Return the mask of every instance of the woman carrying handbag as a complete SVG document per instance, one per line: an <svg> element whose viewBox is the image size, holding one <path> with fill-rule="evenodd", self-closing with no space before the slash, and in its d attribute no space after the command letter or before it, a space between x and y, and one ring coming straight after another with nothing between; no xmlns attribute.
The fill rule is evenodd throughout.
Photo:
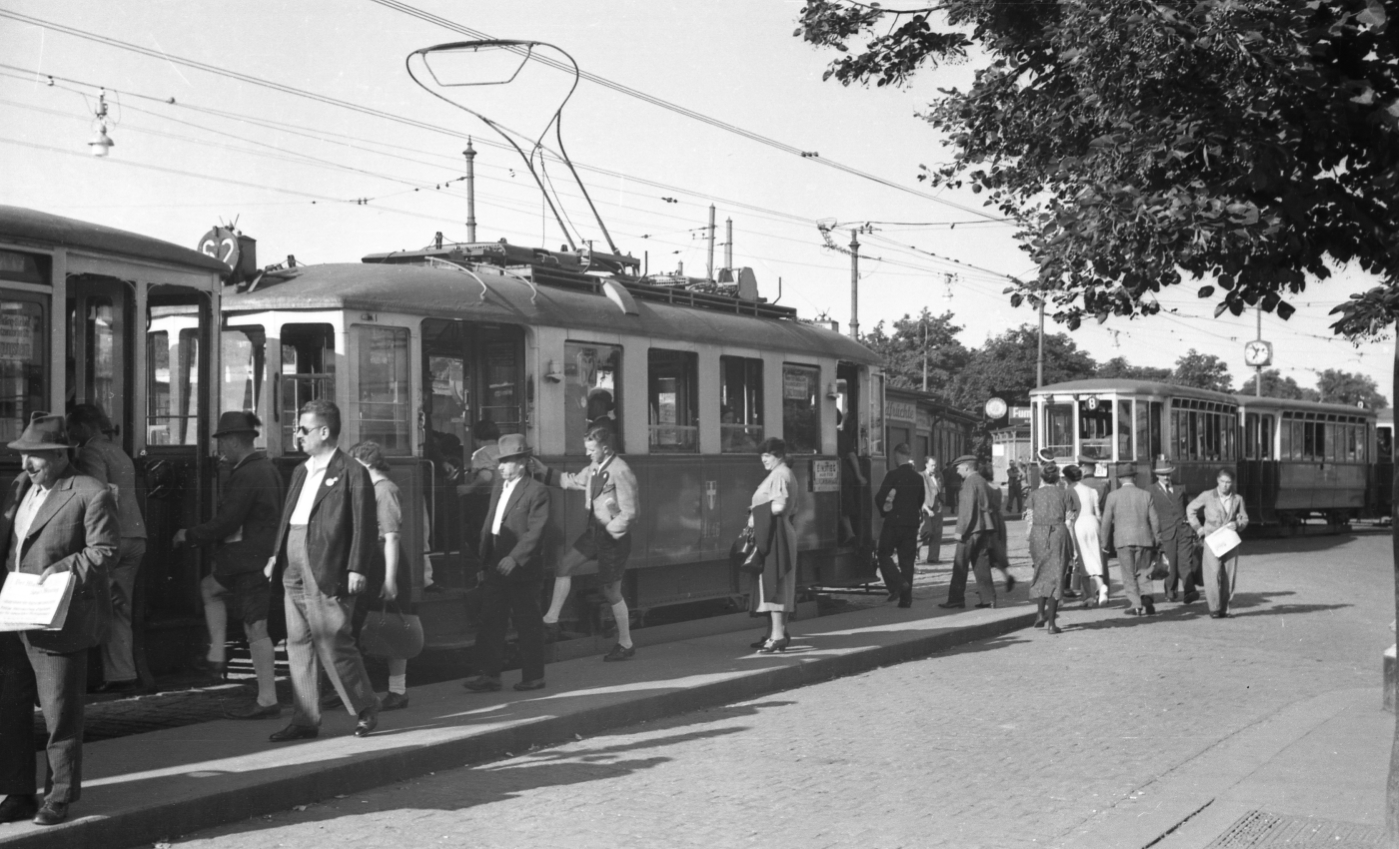
<svg viewBox="0 0 1399 849"><path fill-rule="evenodd" d="M784 652L791 642L786 627L787 619L794 610L797 579L797 543L793 520L797 506L799 492L794 474L786 462L785 441L772 436L759 445L760 460L769 473L755 491L750 506L749 527L753 529L756 549L762 556L763 572L753 575L752 585L753 611L770 615L770 629L767 637L754 647L761 653Z"/></svg>

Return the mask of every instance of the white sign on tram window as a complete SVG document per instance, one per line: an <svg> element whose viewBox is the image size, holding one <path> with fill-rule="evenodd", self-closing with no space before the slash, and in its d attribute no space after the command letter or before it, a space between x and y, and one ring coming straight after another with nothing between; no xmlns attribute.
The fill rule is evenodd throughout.
<svg viewBox="0 0 1399 849"><path fill-rule="evenodd" d="M839 461L834 459L812 459L809 486L811 492L838 492L840 488L839 475Z"/></svg>
<svg viewBox="0 0 1399 849"><path fill-rule="evenodd" d="M784 380L783 393L784 400L807 401L811 395L810 385L808 375L804 372L791 369L784 369L783 380Z"/></svg>
<svg viewBox="0 0 1399 849"><path fill-rule="evenodd" d="M32 316L20 313L8 312L0 312L0 359L15 362L24 362L33 359L34 352L33 347L34 338L33 325L34 321Z"/></svg>

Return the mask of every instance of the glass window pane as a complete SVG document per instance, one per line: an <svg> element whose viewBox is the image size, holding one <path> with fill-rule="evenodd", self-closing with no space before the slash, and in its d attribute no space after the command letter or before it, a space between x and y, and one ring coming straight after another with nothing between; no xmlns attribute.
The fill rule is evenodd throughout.
<svg viewBox="0 0 1399 849"><path fill-rule="evenodd" d="M1124 460L1130 460L1134 458L1132 447L1133 420L1132 415L1132 402L1128 400L1118 400L1117 405L1116 432L1117 436L1117 459Z"/></svg>
<svg viewBox="0 0 1399 849"><path fill-rule="evenodd" d="M721 451L726 453L753 452L764 439L763 423L762 360L739 357L720 357L720 421Z"/></svg>
<svg viewBox="0 0 1399 849"><path fill-rule="evenodd" d="M651 349L648 353L648 390L650 449L656 452L698 452L698 355L692 352Z"/></svg>
<svg viewBox="0 0 1399 849"><path fill-rule="evenodd" d="M587 430L596 424L608 424L618 438L617 451L622 451L620 420L620 369L622 361L622 348L617 346L570 342L565 344L564 380L565 384L565 454L585 455L584 438Z"/></svg>
<svg viewBox="0 0 1399 849"><path fill-rule="evenodd" d="M222 342L221 360L223 372L220 383L221 401L220 409L224 411L251 411L265 421L265 415L260 406L265 364L265 335L262 328L249 326L225 329L221 334ZM266 448L266 427L255 438L255 447Z"/></svg>
<svg viewBox="0 0 1399 849"><path fill-rule="evenodd" d="M818 367L790 364L783 364L783 428L782 435L789 453L818 453L820 449L820 428L819 413L820 371Z"/></svg>
<svg viewBox="0 0 1399 849"><path fill-rule="evenodd" d="M192 445L197 441L198 381L200 365L198 308L191 305L150 306L147 339L147 445Z"/></svg>
<svg viewBox="0 0 1399 849"><path fill-rule="evenodd" d="M299 410L306 402L319 398L334 401L335 361L334 333L330 324L288 324L283 326L281 340L282 359L280 376L282 443L286 452L299 450L294 431L299 420Z"/></svg>
<svg viewBox="0 0 1399 849"><path fill-rule="evenodd" d="M1093 458L1106 461L1112 460L1113 442L1113 408L1110 401L1079 401L1079 435L1080 439L1078 453Z"/></svg>
<svg viewBox="0 0 1399 849"><path fill-rule="evenodd" d="M88 297L86 322L83 331L86 335L86 379L85 396L90 402L95 403L110 416L118 414L120 409L118 397L119 389L117 369L117 352L115 348L118 338L116 323L118 319L110 297Z"/></svg>
<svg viewBox="0 0 1399 849"><path fill-rule="evenodd" d="M870 456L883 456L885 452L884 439L885 428L884 423L884 375L879 373L870 373L869 396L868 452Z"/></svg>
<svg viewBox="0 0 1399 849"><path fill-rule="evenodd" d="M502 434L522 432L523 420L520 386L521 376L520 347L515 339L494 339L485 341L481 350L484 358L482 380L483 397L482 402L482 417L496 423Z"/></svg>
<svg viewBox="0 0 1399 849"><path fill-rule="evenodd" d="M1045 432L1047 436L1045 447L1057 458L1070 458L1070 462L1076 462L1073 431L1073 405L1068 403L1053 403L1046 405L1046 419ZM952 458L948 458L945 462L950 462Z"/></svg>
<svg viewBox="0 0 1399 849"><path fill-rule="evenodd" d="M35 296L32 300L18 293L0 292L0 440L7 443L19 439L32 411L47 409L47 384L49 356L47 334L47 299Z"/></svg>
<svg viewBox="0 0 1399 849"><path fill-rule="evenodd" d="M357 411L360 439L378 442L385 454L404 455L411 453L410 437L409 364L409 332L407 328L357 325L352 328L358 351Z"/></svg>

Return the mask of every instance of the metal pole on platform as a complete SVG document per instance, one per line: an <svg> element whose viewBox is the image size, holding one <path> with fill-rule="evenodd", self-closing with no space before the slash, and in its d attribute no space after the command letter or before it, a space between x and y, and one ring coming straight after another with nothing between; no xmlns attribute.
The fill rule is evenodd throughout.
<svg viewBox="0 0 1399 849"><path fill-rule="evenodd" d="M466 225L468 242L473 244L476 240L476 221L474 209L474 160L476 153L471 143L470 136L464 153L466 164L467 204L467 214Z"/></svg>

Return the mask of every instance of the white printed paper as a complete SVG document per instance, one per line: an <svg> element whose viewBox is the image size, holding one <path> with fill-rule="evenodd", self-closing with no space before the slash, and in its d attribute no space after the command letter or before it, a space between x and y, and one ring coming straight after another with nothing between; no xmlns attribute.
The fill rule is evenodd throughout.
<svg viewBox="0 0 1399 849"><path fill-rule="evenodd" d="M60 630L65 622L72 593L73 577L69 572L56 573L40 584L39 575L19 572L7 574L4 586L0 590L0 631Z"/></svg>
<svg viewBox="0 0 1399 849"><path fill-rule="evenodd" d="M1241 537L1232 529L1225 526L1206 536L1205 541L1216 558L1222 557L1238 546L1241 542Z"/></svg>

